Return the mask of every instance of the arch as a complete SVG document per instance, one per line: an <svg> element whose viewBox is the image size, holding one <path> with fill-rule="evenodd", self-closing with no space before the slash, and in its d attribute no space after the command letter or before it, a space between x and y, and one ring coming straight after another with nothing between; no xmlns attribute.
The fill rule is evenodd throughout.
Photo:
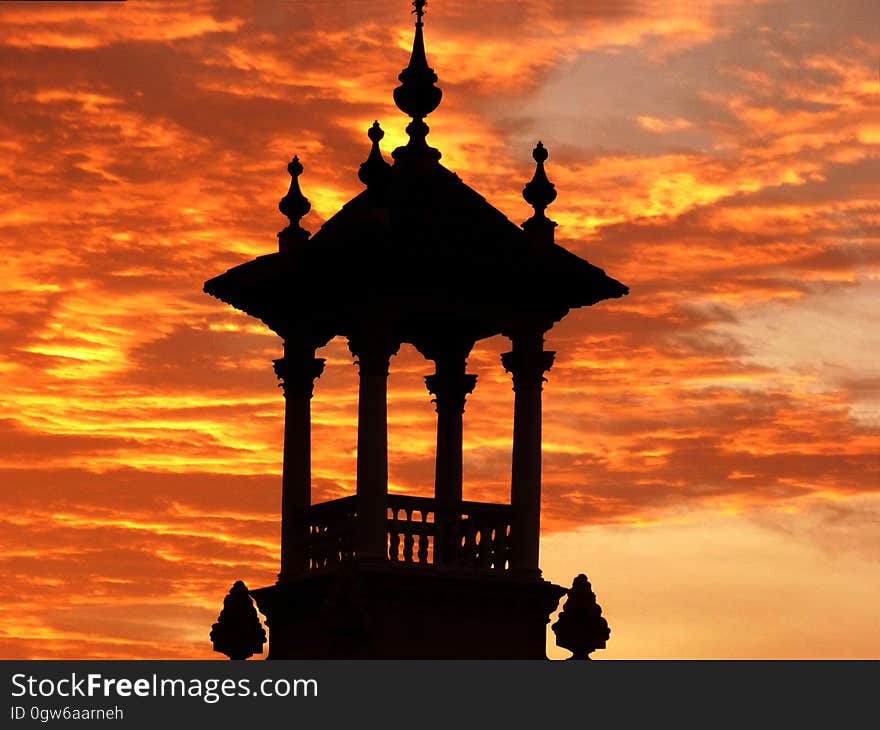
<svg viewBox="0 0 880 730"><path fill-rule="evenodd" d="M318 351L317 355L326 359L324 372L315 384L312 405L312 504L318 503L355 494L356 488L357 421L358 403L358 376L345 338L338 335Z"/></svg>
<svg viewBox="0 0 880 730"><path fill-rule="evenodd" d="M477 386L468 398L463 422L464 432L463 444L464 500L504 504L509 501L513 425L513 395L509 376L501 365L500 354L511 347L508 339L499 335L477 342L468 360L468 370L478 375Z"/></svg>
<svg viewBox="0 0 880 730"><path fill-rule="evenodd" d="M436 414L431 401L432 397L425 385L425 377L433 372L433 363L422 356L412 345L404 343L391 361L388 386L389 493L403 493L415 496L432 497L434 488L434 475L436 452Z"/></svg>

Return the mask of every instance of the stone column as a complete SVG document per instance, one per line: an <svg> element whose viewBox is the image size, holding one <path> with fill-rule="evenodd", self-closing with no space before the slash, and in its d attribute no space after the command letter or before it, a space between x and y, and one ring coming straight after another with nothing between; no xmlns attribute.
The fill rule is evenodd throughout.
<svg viewBox="0 0 880 730"><path fill-rule="evenodd" d="M435 499L436 505L435 518L437 525L434 547L434 563L439 564L452 560L450 545L453 522L457 519L459 506L462 500L463 442L463 415L467 395L473 391L477 380L477 375L466 374L466 356L461 356L437 357L435 361L435 374L425 377L428 391L435 396L434 401L438 415L435 462Z"/></svg>
<svg viewBox="0 0 880 730"><path fill-rule="evenodd" d="M543 351L543 337L539 332L528 335L514 336L512 351L502 354L502 362L506 370L512 374L515 394L511 490L511 570L538 571L541 494L541 457L542 385L545 380L543 375L552 365L555 352Z"/></svg>
<svg viewBox="0 0 880 730"><path fill-rule="evenodd" d="M276 374L280 379L285 398L285 416L283 460L281 523L281 568L279 582L289 579L308 569L304 547L305 527L303 520L304 513L311 504L311 443L310 402L313 392L314 381L323 371L325 360L321 358L314 358L314 348L295 348L285 342L285 356L273 362Z"/></svg>
<svg viewBox="0 0 880 730"><path fill-rule="evenodd" d="M349 346L359 368L359 390L357 456L357 521L355 537L355 549L358 557L383 560L387 558L387 484L388 480L387 425L387 380L391 355L395 354L400 343L395 343L388 337L370 333L362 337L349 338Z"/></svg>

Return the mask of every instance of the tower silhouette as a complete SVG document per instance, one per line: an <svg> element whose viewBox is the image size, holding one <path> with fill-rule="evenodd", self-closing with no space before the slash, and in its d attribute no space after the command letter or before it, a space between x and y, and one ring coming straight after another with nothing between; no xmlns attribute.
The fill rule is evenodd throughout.
<svg viewBox="0 0 880 730"><path fill-rule="evenodd" d="M540 141L534 150L535 174L522 193L535 212L520 228L440 163L441 153L428 145L425 118L439 106L442 95L426 57L423 33L424 0L416 0L413 52L394 92L394 102L409 118L407 144L392 151L393 164L384 159L378 145L384 134L377 121L367 132L372 148L357 174L365 188L312 235L299 224L311 207L298 185L304 167L296 156L288 166L292 184L278 206L291 223L278 234L278 252L256 258L206 282L205 292L263 321L284 340L284 356L274 363L285 397L280 574L276 584L250 591L269 626L269 658L545 658L546 624L566 589L543 580L538 564L541 493L541 390L555 353L544 350L544 334L572 310L629 293L625 286L554 242L555 223L544 212L558 194L543 169L549 154ZM514 412L510 504L492 504L462 500L462 421L467 396L476 388L477 376L466 372L467 359L476 341L501 334L511 339L511 350L502 356L502 367L513 376ZM315 352L337 335L346 338L359 370L356 495L316 504L311 501L310 399L325 362ZM411 343L436 369L425 380L437 410L436 463L433 499L387 493L387 382L390 360L402 343Z"/></svg>

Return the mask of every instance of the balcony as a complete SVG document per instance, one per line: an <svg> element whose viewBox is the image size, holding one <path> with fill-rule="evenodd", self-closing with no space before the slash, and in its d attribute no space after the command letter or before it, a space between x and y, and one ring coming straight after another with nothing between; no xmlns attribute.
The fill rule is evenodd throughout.
<svg viewBox="0 0 880 730"><path fill-rule="evenodd" d="M463 501L444 505L431 498L388 494L387 500L387 558L389 562L408 567L439 566L480 571L508 571L510 566L510 532L511 514L509 505ZM334 567L355 555L354 542L357 513L356 496L351 496L311 506L304 516L304 550L309 572Z"/></svg>

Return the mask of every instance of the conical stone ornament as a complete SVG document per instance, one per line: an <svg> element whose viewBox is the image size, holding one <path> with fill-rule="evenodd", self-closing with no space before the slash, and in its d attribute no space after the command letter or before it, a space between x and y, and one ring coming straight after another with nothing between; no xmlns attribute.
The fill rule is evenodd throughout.
<svg viewBox="0 0 880 730"><path fill-rule="evenodd" d="M265 630L262 626L245 582L239 580L235 582L224 600L224 605L217 622L213 624L210 636L215 651L226 655L231 659L245 660L256 654L262 654L267 639Z"/></svg>
<svg viewBox="0 0 880 730"><path fill-rule="evenodd" d="M566 601L557 621L551 627L556 636L556 644L572 652L572 659L589 660L589 654L598 649L604 649L610 636L610 631L606 619L601 616L602 612L587 576L580 573L574 580Z"/></svg>

